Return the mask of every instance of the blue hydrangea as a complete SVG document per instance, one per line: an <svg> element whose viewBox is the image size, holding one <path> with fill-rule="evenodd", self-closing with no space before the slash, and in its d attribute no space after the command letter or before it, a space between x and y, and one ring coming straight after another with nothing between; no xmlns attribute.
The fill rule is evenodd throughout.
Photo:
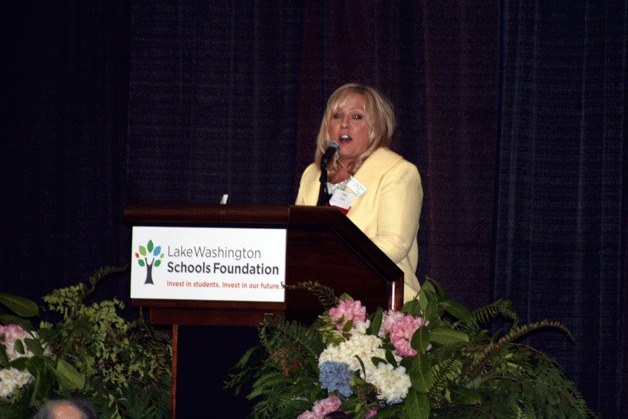
<svg viewBox="0 0 628 419"><path fill-rule="evenodd" d="M355 372L353 372L346 363L331 361L326 361L319 365L319 378L322 388L326 389L330 392L337 391L342 395L347 397L354 393L353 392L350 387L349 383Z"/></svg>

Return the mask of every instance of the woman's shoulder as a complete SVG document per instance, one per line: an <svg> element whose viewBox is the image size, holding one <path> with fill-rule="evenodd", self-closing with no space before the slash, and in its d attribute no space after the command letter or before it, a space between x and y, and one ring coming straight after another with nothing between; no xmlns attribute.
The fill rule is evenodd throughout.
<svg viewBox="0 0 628 419"><path fill-rule="evenodd" d="M396 170L404 171L409 170L419 172L416 166L397 153L387 148L379 148L373 152L373 154L365 161L365 165L372 166L384 171Z"/></svg>
<svg viewBox="0 0 628 419"><path fill-rule="evenodd" d="M303 172L301 177L302 181L307 180L311 178L318 179L320 176L320 169L316 163L312 163L307 166Z"/></svg>

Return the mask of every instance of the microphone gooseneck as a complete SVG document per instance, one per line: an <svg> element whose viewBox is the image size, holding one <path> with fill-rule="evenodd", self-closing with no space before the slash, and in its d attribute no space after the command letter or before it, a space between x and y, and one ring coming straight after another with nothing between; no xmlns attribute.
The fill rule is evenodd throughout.
<svg viewBox="0 0 628 419"><path fill-rule="evenodd" d="M329 162L334 156L338 152L339 144L329 139L326 144L326 148L324 153L321 159L320 166L321 170L320 181L320 186L318 199L317 206L325 206L329 197L327 186L327 166Z"/></svg>

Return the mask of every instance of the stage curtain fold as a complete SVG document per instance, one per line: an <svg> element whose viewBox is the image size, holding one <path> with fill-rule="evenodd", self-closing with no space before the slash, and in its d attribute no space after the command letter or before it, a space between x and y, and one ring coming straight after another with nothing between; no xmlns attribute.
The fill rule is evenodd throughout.
<svg viewBox="0 0 628 419"><path fill-rule="evenodd" d="M622 367L626 351L625 287L622 266L625 249L625 226L622 221L625 187L622 183L626 152L624 148L625 43L626 13L624 2L574 2L551 2L507 1L504 8L501 128L499 157L495 279L495 296L511 299L527 322L547 318L562 321L576 336L574 343L561 334L548 338L547 333L532 337L530 341L558 358L570 379L574 380L592 407L604 417L621 417L620 411L626 412L625 384L622 380Z"/></svg>
<svg viewBox="0 0 628 419"><path fill-rule="evenodd" d="M301 17L300 2L266 2L170 2L134 1L131 7L132 23L128 144L129 150L128 168L129 178L128 203L219 203L223 194L229 194L228 203L264 203L285 204L288 196L292 196L296 108L298 85Z"/></svg>

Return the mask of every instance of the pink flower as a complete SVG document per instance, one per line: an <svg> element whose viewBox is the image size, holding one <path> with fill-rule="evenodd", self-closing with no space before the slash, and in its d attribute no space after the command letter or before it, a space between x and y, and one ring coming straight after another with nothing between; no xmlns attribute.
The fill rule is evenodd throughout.
<svg viewBox="0 0 628 419"><path fill-rule="evenodd" d="M409 315L405 315L401 318L397 317L395 321L389 326L389 337L391 342L395 348L398 355L404 357L411 357L416 355L417 351L411 347L411 340L414 334L418 329L427 324L423 318Z"/></svg>
<svg viewBox="0 0 628 419"><path fill-rule="evenodd" d="M386 312L385 311L379 333L378 334L379 337L383 337L390 332L390 330L393 324L401 320L404 316L403 312L398 311L390 310Z"/></svg>
<svg viewBox="0 0 628 419"><path fill-rule="evenodd" d="M379 410L375 407L372 407L369 412L366 413L365 418L365 419L369 419L374 417L377 415L378 411Z"/></svg>
<svg viewBox="0 0 628 419"><path fill-rule="evenodd" d="M33 354L25 348L25 353L20 353L16 351L15 344L18 340L22 341L23 347L26 348L26 345L24 339L33 337L20 326L14 324L10 324L5 326L0 326L0 343L6 347L6 350L9 360L14 360L24 356L31 357Z"/></svg>
<svg viewBox="0 0 628 419"><path fill-rule="evenodd" d="M27 347L25 339L36 339L39 335L35 332L29 332L25 330L20 326L15 324L9 324L5 326L0 326L0 344L4 345L6 349L7 355L10 361L23 357L32 357L34 354ZM15 345L18 340L21 341L23 348L18 352ZM48 345L44 345L44 354L49 355L51 352Z"/></svg>
<svg viewBox="0 0 628 419"><path fill-rule="evenodd" d="M315 402L311 411L309 410L302 413L296 419L323 419L326 414L337 411L340 407L342 403L338 396L332 396L325 399L318 400Z"/></svg>
<svg viewBox="0 0 628 419"><path fill-rule="evenodd" d="M337 320L337 329L342 331L344 326L348 321L352 320L354 324L365 321L366 317L366 308L362 306L361 301L355 301L341 300L338 306L329 310L329 316Z"/></svg>
<svg viewBox="0 0 628 419"><path fill-rule="evenodd" d="M0 335L4 335L3 343L11 343L18 339L23 339L29 336L27 332L20 326L15 324L9 324L5 326L0 326Z"/></svg>

